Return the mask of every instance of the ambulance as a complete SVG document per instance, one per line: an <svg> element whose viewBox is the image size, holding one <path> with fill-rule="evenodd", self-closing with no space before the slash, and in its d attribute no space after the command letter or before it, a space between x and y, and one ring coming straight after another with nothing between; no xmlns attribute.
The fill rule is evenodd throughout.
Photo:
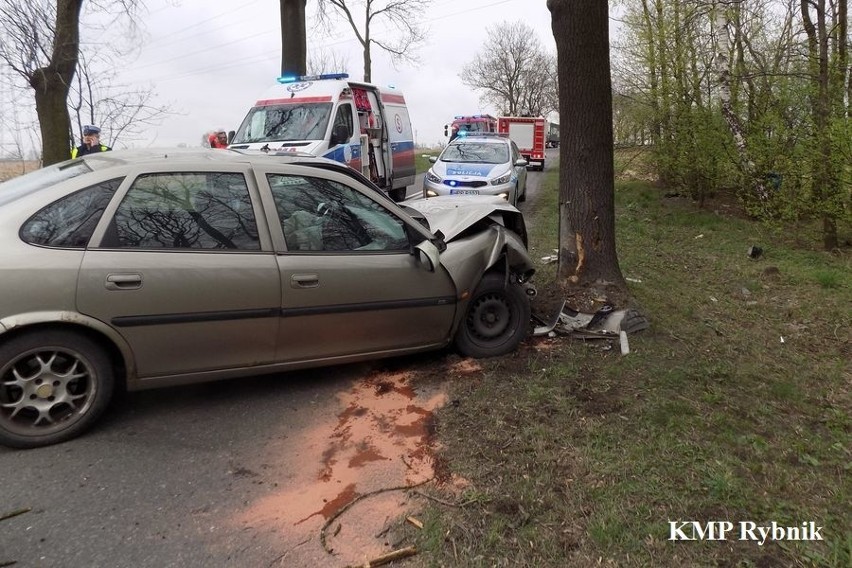
<svg viewBox="0 0 852 568"><path fill-rule="evenodd" d="M277 84L259 98L243 120L230 144L230 149L251 149L269 152L300 152L328 158L345 163L362 173L397 201L405 200L407 187L415 183L415 169L413 132L404 96L394 88L350 81L345 73L278 78Z"/></svg>

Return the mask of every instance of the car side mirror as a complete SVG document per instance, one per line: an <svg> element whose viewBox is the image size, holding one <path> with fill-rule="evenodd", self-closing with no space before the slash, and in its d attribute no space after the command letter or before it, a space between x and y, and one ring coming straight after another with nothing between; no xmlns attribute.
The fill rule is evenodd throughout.
<svg viewBox="0 0 852 568"><path fill-rule="evenodd" d="M348 141L349 137L349 131L346 125L342 124L336 124L333 128L330 140L329 142L329 146L334 146Z"/></svg>
<svg viewBox="0 0 852 568"><path fill-rule="evenodd" d="M236 132L234 131L236 130L230 130L227 136L228 144L232 143L235 137Z"/></svg>
<svg viewBox="0 0 852 568"><path fill-rule="evenodd" d="M448 130L448 125L445 125L444 128L444 135L445 137L449 135Z"/></svg>
<svg viewBox="0 0 852 568"><path fill-rule="evenodd" d="M519 159L514 162L514 166L520 167L524 167L528 165L528 161L524 159Z"/></svg>
<svg viewBox="0 0 852 568"><path fill-rule="evenodd" d="M438 159L437 156L429 156L428 160L429 160L430 163L436 163Z"/></svg>
<svg viewBox="0 0 852 568"><path fill-rule="evenodd" d="M415 246L415 253L420 264L429 272L434 272L439 264L439 251L437 246L428 240L425 240Z"/></svg>

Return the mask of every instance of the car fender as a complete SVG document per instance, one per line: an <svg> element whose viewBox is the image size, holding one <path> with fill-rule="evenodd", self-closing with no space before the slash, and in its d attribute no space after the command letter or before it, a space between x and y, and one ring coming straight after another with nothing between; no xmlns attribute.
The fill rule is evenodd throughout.
<svg viewBox="0 0 852 568"><path fill-rule="evenodd" d="M447 271L455 283L460 303L457 319L462 317L466 309L466 304L486 272L498 265L506 264L509 271L518 275L523 280L528 279L535 271L534 265L520 237L501 225L493 224L486 230L450 242L440 258L441 264Z"/></svg>
<svg viewBox="0 0 852 568"><path fill-rule="evenodd" d="M87 328L102 336L118 350L122 358L128 382L130 378L136 376L136 368L132 350L124 338L108 325L97 319L72 311L63 310L61 311L42 311L17 314L0 319L0 342L4 339L5 334L35 325L46 324L64 325L73 327L77 326Z"/></svg>

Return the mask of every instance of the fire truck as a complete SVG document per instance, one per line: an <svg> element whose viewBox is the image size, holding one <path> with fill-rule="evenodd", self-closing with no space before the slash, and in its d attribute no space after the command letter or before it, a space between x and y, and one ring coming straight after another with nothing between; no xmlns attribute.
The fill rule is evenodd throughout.
<svg viewBox="0 0 852 568"><path fill-rule="evenodd" d="M546 122L543 117L507 117L498 117L498 132L508 134L509 138L515 142L524 158L531 164L536 161L539 165L537 169L543 170L545 165L545 132Z"/></svg>

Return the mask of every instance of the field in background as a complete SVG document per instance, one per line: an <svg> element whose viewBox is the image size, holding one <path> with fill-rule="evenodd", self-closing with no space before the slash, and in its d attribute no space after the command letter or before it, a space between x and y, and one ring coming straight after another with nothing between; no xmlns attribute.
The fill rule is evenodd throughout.
<svg viewBox="0 0 852 568"><path fill-rule="evenodd" d="M0 160L0 182L2 182L12 178L32 171L41 167L40 161L14 160Z"/></svg>

